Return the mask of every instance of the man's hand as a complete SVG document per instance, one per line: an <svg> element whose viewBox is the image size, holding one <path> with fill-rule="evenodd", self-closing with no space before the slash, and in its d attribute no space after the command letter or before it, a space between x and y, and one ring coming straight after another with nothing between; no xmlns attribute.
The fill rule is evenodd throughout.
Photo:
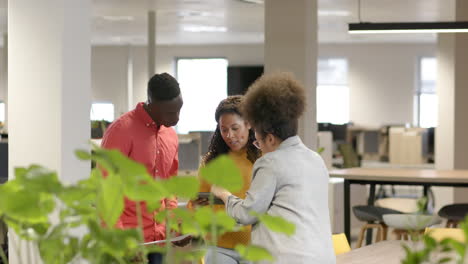
<svg viewBox="0 0 468 264"><path fill-rule="evenodd" d="M214 195L222 200L226 205L227 201L227 198L231 195L233 195L230 192L223 188L213 185L212 186L210 191L211 191Z"/></svg>
<svg viewBox="0 0 468 264"><path fill-rule="evenodd" d="M183 247L190 243L192 239L192 236L189 236L183 239L178 241L172 242L173 244L174 245L179 247Z"/></svg>

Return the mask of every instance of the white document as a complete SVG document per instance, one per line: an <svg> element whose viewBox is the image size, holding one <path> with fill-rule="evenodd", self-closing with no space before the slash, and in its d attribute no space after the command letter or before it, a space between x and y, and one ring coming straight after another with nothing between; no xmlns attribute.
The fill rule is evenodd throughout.
<svg viewBox="0 0 468 264"><path fill-rule="evenodd" d="M178 236L170 239L169 242L175 242L182 240L190 236L191 235L181 235L183 236ZM154 241L143 243L143 245L148 245L159 244L168 242L167 240L158 240Z"/></svg>

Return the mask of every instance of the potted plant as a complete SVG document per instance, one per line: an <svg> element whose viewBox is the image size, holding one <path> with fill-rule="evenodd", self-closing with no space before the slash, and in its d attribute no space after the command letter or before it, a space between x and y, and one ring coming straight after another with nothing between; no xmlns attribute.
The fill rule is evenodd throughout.
<svg viewBox="0 0 468 264"><path fill-rule="evenodd" d="M70 185L60 182L57 173L38 165L15 169L15 178L0 186L0 216L8 226L20 239L15 239L10 255L16 254L21 263L32 263L33 256L37 254L43 263L73 263L85 260L91 263L144 263L144 256L153 251L164 252L166 256L166 263L178 263L184 259L199 259L204 253L206 246L185 251L174 251L168 242L165 247L153 246L144 246L141 228L122 230L113 227L124 209L124 197L137 201L146 202L149 209L157 209L160 205L160 199L174 195L181 198L192 199L197 195L199 187L196 177L181 176L173 177L167 180L153 180L144 167L115 150L105 150L93 145L93 152L76 151L77 157L87 162L94 161L98 166L91 171L90 177ZM191 209L179 208L169 211L163 211L157 215L158 220L166 222L167 239L172 238L171 230L202 237L208 237L207 246L216 244L216 238L224 232L236 230L236 223L225 212L212 210L212 206ZM226 156L221 156L205 167L201 174L204 180L233 191L243 183L233 161ZM280 218L263 215L258 215L260 221L275 231L290 233L294 230L294 226ZM271 259L271 255L264 249L258 246L252 245L245 247L237 247L238 252L247 260ZM0 249L0 257L4 263L8 263L6 255ZM31 250L22 251L21 243L26 243ZM107 172L107 178L102 175L103 169Z"/></svg>

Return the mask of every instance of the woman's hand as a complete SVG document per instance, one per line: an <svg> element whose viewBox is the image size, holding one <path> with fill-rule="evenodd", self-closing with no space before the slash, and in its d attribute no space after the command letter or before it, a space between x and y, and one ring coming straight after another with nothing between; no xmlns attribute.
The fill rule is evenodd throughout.
<svg viewBox="0 0 468 264"><path fill-rule="evenodd" d="M196 199L191 201L194 206L205 206L209 205L209 199L205 198L198 198Z"/></svg>
<svg viewBox="0 0 468 264"><path fill-rule="evenodd" d="M229 196L232 195L230 192L223 188L213 185L211 187L211 193L222 200L226 204Z"/></svg>

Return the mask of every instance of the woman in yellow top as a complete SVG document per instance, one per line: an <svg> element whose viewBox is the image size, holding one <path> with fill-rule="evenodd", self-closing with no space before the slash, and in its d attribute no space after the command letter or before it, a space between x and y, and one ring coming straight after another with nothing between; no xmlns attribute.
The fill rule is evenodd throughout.
<svg viewBox="0 0 468 264"><path fill-rule="evenodd" d="M215 115L217 126L210 143L207 154L203 157L202 166L208 163L220 155L227 154L232 158L240 170L242 175L244 184L242 189L234 195L245 198L246 192L250 186L252 171L254 162L261 156L261 152L252 144L255 140L254 133L250 126L242 117L240 113L240 105L242 100L242 96L230 96L220 102L216 110ZM215 258L217 264L235 264L248 263L241 259L239 255L233 248L238 244L242 244L247 245L250 241L250 234L251 230L250 226L246 226L241 231L224 233L218 240L217 247L213 250L209 250L205 258L205 264L212 264ZM200 191L203 192L209 192L211 187L208 183L202 181ZM225 210L224 205L214 205L216 210Z"/></svg>

